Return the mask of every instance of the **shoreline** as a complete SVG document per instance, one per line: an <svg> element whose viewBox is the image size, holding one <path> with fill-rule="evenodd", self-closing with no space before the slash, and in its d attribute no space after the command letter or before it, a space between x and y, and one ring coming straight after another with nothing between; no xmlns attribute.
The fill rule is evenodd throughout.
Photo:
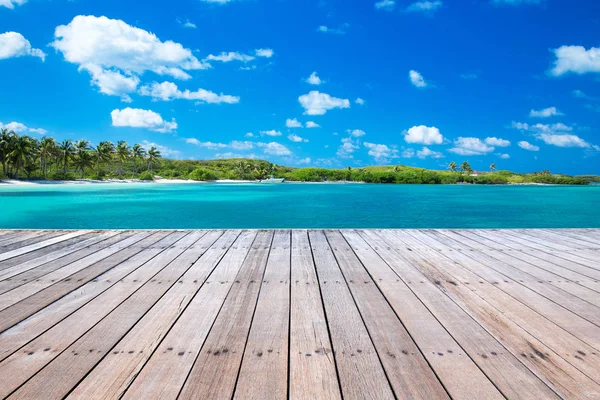
<svg viewBox="0 0 600 400"><path fill-rule="evenodd" d="M259 180L227 180L205 181L200 181L181 179L156 179L152 181L148 181L136 179L112 179L104 180L81 179L77 180L0 180L0 187L36 186L69 185L101 185L114 184L118 185L129 184L221 184L258 184ZM367 184L364 182L342 181L307 182L295 181L286 181L287 184ZM495 184L490 186L574 186L568 185L541 183L525 183L509 182L505 184ZM458 185L475 186L482 185L487 186L484 184L473 184L457 183L448 185ZM392 183L391 185L402 185Z"/></svg>

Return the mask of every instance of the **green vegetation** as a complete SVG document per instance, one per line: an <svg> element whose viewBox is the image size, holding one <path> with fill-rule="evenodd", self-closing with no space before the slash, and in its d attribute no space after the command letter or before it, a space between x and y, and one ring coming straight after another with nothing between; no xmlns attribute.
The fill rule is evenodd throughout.
<svg viewBox="0 0 600 400"><path fill-rule="evenodd" d="M399 165L336 169L314 168L295 168L280 166L262 160L234 159L197 161L162 159L159 149L152 147L146 151L140 144L130 146L122 140L114 144L105 140L94 147L86 140L77 141L65 140L60 143L49 137L38 139L8 131L3 129L0 133L0 161L2 165L0 179L45 179L56 180L133 178L143 180L152 180L157 176L168 179L188 179L200 181L210 181L222 179L249 180L264 179L271 175L291 181L304 182L346 181L353 182L411 184L455 184L460 183L481 184L535 183L583 185L593 182L600 182L600 177L591 175L576 177L553 174L546 170L530 174L518 174L508 171L496 170L496 164L491 164L488 172L475 173L467 160L458 164L453 161L449 163L447 170L430 170Z"/></svg>

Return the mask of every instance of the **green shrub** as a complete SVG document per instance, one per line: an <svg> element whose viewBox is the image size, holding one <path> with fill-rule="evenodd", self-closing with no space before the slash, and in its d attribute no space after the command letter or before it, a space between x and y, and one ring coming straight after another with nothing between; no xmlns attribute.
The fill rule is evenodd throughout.
<svg viewBox="0 0 600 400"><path fill-rule="evenodd" d="M192 180L199 181L211 181L216 180L218 179L216 174L212 171L202 168L195 168L188 176L188 178Z"/></svg>
<svg viewBox="0 0 600 400"><path fill-rule="evenodd" d="M146 181L153 181L154 179L154 174L153 174L149 172L142 172L138 177L139 180Z"/></svg>

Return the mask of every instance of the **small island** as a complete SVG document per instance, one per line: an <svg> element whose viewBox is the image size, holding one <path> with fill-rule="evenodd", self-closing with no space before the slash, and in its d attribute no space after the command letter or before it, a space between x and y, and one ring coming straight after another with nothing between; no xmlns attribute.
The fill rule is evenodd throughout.
<svg viewBox="0 0 600 400"><path fill-rule="evenodd" d="M453 161L449 163L446 170L431 170L401 165L381 166L369 166L358 168L331 169L327 168L297 168L274 164L265 160L247 159L179 160L163 158L157 147L145 148L139 144L131 146L126 141L119 141L115 144L109 141L103 141L94 146L87 140L57 142L53 137L44 137L40 140L3 129L0 133L0 161L2 165L0 180L55 181L106 181L110 180L151 181L157 179L179 181L256 181L272 176L294 182L345 182L407 184L542 184L585 185L600 181L600 176L590 175L576 177L562 174L553 174L547 170L524 174L503 170L497 170L495 164L491 164L488 171L474 171L467 160L459 164Z"/></svg>

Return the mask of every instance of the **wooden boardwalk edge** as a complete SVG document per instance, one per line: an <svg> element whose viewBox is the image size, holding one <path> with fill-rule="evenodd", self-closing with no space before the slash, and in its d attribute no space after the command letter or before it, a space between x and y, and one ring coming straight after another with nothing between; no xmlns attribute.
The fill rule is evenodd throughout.
<svg viewBox="0 0 600 400"><path fill-rule="evenodd" d="M600 398L600 229L542 229L312 230L0 230L0 398L21 399L102 398L187 399L198 398L309 399L374 398L481 399Z"/></svg>

